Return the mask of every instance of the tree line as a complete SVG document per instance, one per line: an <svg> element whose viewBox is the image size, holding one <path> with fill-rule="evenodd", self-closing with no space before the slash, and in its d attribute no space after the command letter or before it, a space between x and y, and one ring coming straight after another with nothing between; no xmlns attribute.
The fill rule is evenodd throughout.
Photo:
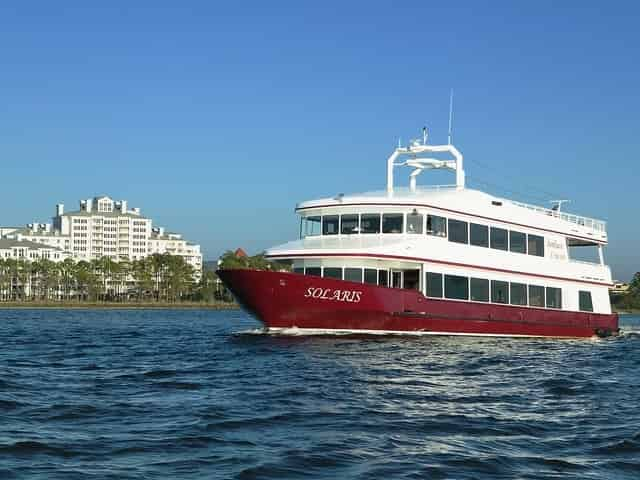
<svg viewBox="0 0 640 480"><path fill-rule="evenodd" d="M611 301L617 310L625 311L634 310L640 310L640 272L637 272L629 285L629 289L625 293L621 294L612 295Z"/></svg>

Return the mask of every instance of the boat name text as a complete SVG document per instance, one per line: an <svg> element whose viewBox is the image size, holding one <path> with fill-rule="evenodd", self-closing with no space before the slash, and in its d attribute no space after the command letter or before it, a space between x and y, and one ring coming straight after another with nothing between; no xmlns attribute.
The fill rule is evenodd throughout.
<svg viewBox="0 0 640 480"><path fill-rule="evenodd" d="M335 290L326 288L314 287L309 287L305 295L305 298L309 298L354 303L360 303L362 291L342 290Z"/></svg>

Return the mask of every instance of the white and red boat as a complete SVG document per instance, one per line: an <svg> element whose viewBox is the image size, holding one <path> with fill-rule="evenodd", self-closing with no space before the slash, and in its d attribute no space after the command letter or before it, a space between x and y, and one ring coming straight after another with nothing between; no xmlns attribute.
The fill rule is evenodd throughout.
<svg viewBox="0 0 640 480"><path fill-rule="evenodd" d="M453 145L428 145L425 140L395 149L387 161L387 191L339 196L299 203L295 210L301 216L300 239L267 250L267 258L292 262L292 272L245 270L221 270L217 273L241 304L258 318L270 332L295 328L301 332L408 333L432 334L577 337L606 336L618 333L618 316L611 311L608 289L612 284L612 275L603 258L603 246L607 244L606 222L561 212L559 207L550 209L504 199L465 187L463 156ZM417 187L417 176L429 169L445 169L455 172L456 185ZM409 188L394 188L394 175L396 167L410 167ZM573 260L570 254L577 248L591 246L598 256L591 262Z"/></svg>

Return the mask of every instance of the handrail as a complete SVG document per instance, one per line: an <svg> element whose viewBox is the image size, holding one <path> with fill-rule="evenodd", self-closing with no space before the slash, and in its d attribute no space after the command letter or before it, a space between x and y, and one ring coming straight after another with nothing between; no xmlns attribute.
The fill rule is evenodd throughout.
<svg viewBox="0 0 640 480"><path fill-rule="evenodd" d="M543 207L528 204L512 200L505 200L517 206L518 206L558 218L565 221L589 228L596 231L602 232L606 232L606 222L604 221L591 218L558 211Z"/></svg>

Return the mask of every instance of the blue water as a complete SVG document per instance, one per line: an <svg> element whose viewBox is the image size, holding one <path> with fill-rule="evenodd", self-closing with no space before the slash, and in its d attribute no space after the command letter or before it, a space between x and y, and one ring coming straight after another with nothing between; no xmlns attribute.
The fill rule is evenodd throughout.
<svg viewBox="0 0 640 480"><path fill-rule="evenodd" d="M619 338L600 340L557 340L451 337L266 336L247 332L259 325L241 311L0 311L0 478L83 479L211 478L264 479L311 478L333 479L428 478L547 478L640 479L640 317L622 317L626 333Z"/></svg>

